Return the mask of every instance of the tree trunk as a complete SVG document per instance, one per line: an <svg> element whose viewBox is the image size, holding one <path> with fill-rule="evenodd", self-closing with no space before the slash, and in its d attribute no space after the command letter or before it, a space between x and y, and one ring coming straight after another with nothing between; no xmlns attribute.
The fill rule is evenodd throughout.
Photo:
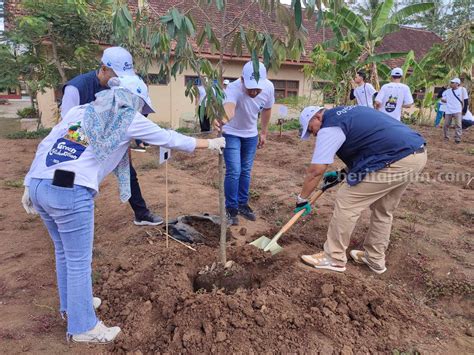
<svg viewBox="0 0 474 355"><path fill-rule="evenodd" d="M52 48L52 50L53 60L56 66L61 78L61 81L62 85L66 85L67 79L64 69L61 64L57 51L57 44L53 34L52 27L51 23L48 24L49 30L49 37L51 42Z"/></svg>
<svg viewBox="0 0 474 355"><path fill-rule="evenodd" d="M227 261L226 248L227 220L225 206L224 178L225 173L225 169L223 155L219 155L218 167L219 179L219 208L221 225L220 234L220 244L219 248L220 262L224 267ZM219 77L220 83L222 83L223 77L223 57L225 49L225 35L226 27L225 29L226 19L226 5L223 10L222 20L221 27L220 46L219 69ZM222 136L222 131L219 135Z"/></svg>
<svg viewBox="0 0 474 355"><path fill-rule="evenodd" d="M372 71L371 76L372 76L371 80L372 82L375 86L375 90L378 91L380 90L379 78L378 76L377 67L377 63L373 62L372 65Z"/></svg>

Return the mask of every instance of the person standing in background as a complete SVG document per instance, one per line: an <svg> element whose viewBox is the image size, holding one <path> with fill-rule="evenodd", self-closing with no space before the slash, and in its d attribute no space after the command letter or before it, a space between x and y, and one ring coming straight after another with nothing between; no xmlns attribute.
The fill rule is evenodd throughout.
<svg viewBox="0 0 474 355"><path fill-rule="evenodd" d="M375 99L375 108L380 111L389 115L395 119L401 122L402 108L409 108L413 105L414 101L409 87L401 82L403 75L403 70L400 68L394 68L391 72L391 82L382 86Z"/></svg>
<svg viewBox="0 0 474 355"><path fill-rule="evenodd" d="M459 78L453 78L450 83L450 89L445 90L442 95L442 102L446 103L445 119L445 123L443 127L444 138L447 142L449 140L448 131L453 119L455 120L455 143L458 144L461 142L462 130L462 116L466 114L468 106L468 95L466 89L460 86L461 82Z"/></svg>
<svg viewBox="0 0 474 355"><path fill-rule="evenodd" d="M373 108L373 101L377 93L375 89L371 84L366 82L366 73L363 71L358 71L354 79L351 83L352 87L350 94L350 99L352 100L356 99L357 105L362 106Z"/></svg>

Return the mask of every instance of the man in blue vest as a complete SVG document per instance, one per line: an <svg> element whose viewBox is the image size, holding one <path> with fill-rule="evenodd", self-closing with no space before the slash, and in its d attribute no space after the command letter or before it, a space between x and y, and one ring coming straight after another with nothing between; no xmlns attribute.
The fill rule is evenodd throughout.
<svg viewBox="0 0 474 355"><path fill-rule="evenodd" d="M304 215L311 213L311 206L308 199L323 177L326 182L339 176L342 172L326 172L327 167L334 162L334 156L338 156L346 166L344 170L346 181L337 192L333 216L329 225L324 251L311 255L303 255L302 259L305 263L318 269L324 269L341 272L345 271L347 259L346 253L354 227L363 210L367 208L371 210L370 228L365 238L362 250L353 250L349 253L356 263L366 264L371 270L379 274L386 272L385 259L385 252L388 246L394 212L407 186L425 166L427 159L425 141L422 136L402 123L381 112L362 106L353 106L337 107L329 110L316 106L310 106L301 111L300 122L303 128L301 139L306 140L312 135L317 137L312 161L305 178L301 193L298 197L295 212L305 209Z"/></svg>
<svg viewBox="0 0 474 355"><path fill-rule="evenodd" d="M107 83L112 77L121 76L135 75L132 56L128 51L121 47L111 47L104 50L99 70L94 70L84 74L77 76L68 82L63 88L63 96L61 106L61 117L64 117L72 107L89 103L95 100L95 94L103 90L108 89ZM134 224L139 225L159 225L163 223L163 219L159 216L153 214L147 207L145 200L143 199L137 177L137 174L130 161L131 195L129 202L135 214ZM151 112L142 112L146 115Z"/></svg>

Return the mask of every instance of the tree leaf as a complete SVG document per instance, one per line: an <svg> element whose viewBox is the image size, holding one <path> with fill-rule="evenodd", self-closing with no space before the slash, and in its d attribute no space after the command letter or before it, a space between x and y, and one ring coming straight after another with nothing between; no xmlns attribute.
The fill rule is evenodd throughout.
<svg viewBox="0 0 474 355"><path fill-rule="evenodd" d="M404 57L409 53L407 52L393 52L389 53L384 53L376 54L367 58L367 59L359 65L363 66L370 63L380 63L384 61L397 58Z"/></svg>
<svg viewBox="0 0 474 355"><path fill-rule="evenodd" d="M171 15L173 19L173 21L178 30L181 28L182 20L182 16L176 8L173 8L171 11Z"/></svg>
<svg viewBox="0 0 474 355"><path fill-rule="evenodd" d="M259 61L258 57L257 52L254 48L252 51L252 55L251 55L253 67L254 72L253 74L257 83L260 79L259 66Z"/></svg>
<svg viewBox="0 0 474 355"><path fill-rule="evenodd" d="M294 11L296 28L299 29L301 28L302 24L302 9L300 0L295 0L294 7Z"/></svg>
<svg viewBox="0 0 474 355"><path fill-rule="evenodd" d="M187 28L187 32L189 36L193 37L195 34L195 29L194 25L190 19L186 16L184 17L186 28Z"/></svg>
<svg viewBox="0 0 474 355"><path fill-rule="evenodd" d="M222 0L216 0L216 6L219 11L223 10L224 6L224 1Z"/></svg>
<svg viewBox="0 0 474 355"><path fill-rule="evenodd" d="M374 33L378 34L379 30L388 22L389 15L393 8L394 2L394 0L384 0L386 1L380 3L377 8L373 18L372 17L371 25L373 33Z"/></svg>
<svg viewBox="0 0 474 355"><path fill-rule="evenodd" d="M350 31L363 36L367 34L368 26L366 22L363 17L355 13L346 7L340 9L338 16L342 20L342 24Z"/></svg>
<svg viewBox="0 0 474 355"><path fill-rule="evenodd" d="M435 5L431 2L427 3L422 3L410 5L405 7L397 12L391 16L391 22L395 22L399 23L402 20L414 14L422 12L433 9Z"/></svg>

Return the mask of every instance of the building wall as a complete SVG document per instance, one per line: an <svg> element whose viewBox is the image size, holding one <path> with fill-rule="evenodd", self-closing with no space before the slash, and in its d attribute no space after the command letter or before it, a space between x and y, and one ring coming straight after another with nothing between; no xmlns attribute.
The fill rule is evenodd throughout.
<svg viewBox="0 0 474 355"><path fill-rule="evenodd" d="M192 70L187 70L177 76L175 80L173 77L167 85L149 85L149 93L156 113L148 115L150 119L165 127L176 128L185 126L197 121L195 110L195 103L185 96L185 76L196 76ZM269 79L284 80L297 80L299 83L298 92L298 96L308 96L311 89L310 81L305 79L304 75L301 71L302 65L283 65L277 74L271 71L268 74ZM38 106L42 116L42 122L45 127L52 127L57 121L57 106L54 100L53 90L47 89L44 93L38 94ZM224 66L224 77L239 78L241 73L245 61L227 61ZM278 118L278 112L279 106L277 103L272 110L272 122ZM159 68L155 65L150 68L148 72L158 74ZM292 113L293 116L297 113Z"/></svg>
<svg viewBox="0 0 474 355"><path fill-rule="evenodd" d="M56 102L55 103L54 90L49 88L42 93L38 93L37 98L38 109L40 113L41 123L44 127L49 128L54 126L58 121L58 108Z"/></svg>
<svg viewBox="0 0 474 355"><path fill-rule="evenodd" d="M185 76L196 76L192 70L187 70L177 76L175 80L173 77L168 85L150 85L149 89L151 98L157 113L149 116L150 119L162 125L174 128L185 126L189 122L197 120L195 112L195 103L185 96ZM268 74L269 79L286 80L295 80L299 81L298 96L308 96L311 88L310 82L305 79L304 75L301 71L301 66L293 65L283 65L277 74L271 71ZM245 62L241 61L225 62L224 77L238 78L241 75L242 67ZM278 116L278 110L279 106L277 103L272 110L272 120L276 120ZM155 66L150 68L150 73L158 73L158 68Z"/></svg>

